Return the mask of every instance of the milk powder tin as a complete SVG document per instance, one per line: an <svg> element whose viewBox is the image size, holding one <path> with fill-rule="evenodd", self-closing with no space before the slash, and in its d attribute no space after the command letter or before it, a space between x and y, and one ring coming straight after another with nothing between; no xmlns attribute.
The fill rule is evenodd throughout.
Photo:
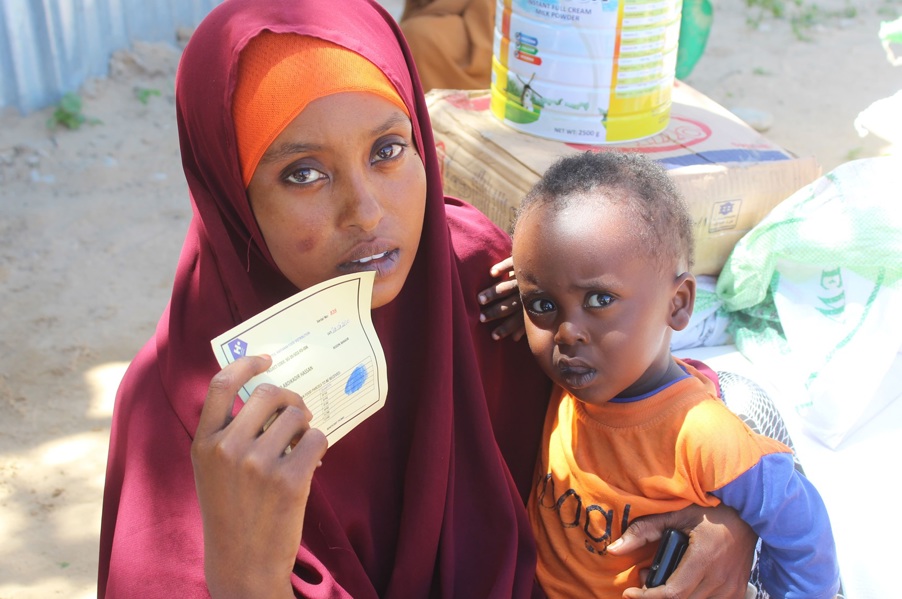
<svg viewBox="0 0 902 599"><path fill-rule="evenodd" d="M492 77L492 113L507 124L523 132L561 141L594 144L630 141L654 135L665 129L668 124L679 37L681 0L498 0L497 4Z"/></svg>

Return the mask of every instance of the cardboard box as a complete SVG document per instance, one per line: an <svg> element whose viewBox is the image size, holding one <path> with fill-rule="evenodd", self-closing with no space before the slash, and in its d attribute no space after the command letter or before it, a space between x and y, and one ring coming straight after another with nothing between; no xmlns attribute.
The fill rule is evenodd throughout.
<svg viewBox="0 0 902 599"><path fill-rule="evenodd" d="M696 256L694 274L718 275L735 244L778 203L820 176L821 170L814 158L799 158L772 143L724 108L684 83L677 82L674 88L670 124L662 134L636 142L598 146L587 146L548 140L518 132L499 121L489 111L490 91L433 90L426 95L436 143L442 164L445 193L471 203L508 232L520 201L545 170L559 157L583 151L639 151L647 154L665 166L686 199L695 222Z"/></svg>

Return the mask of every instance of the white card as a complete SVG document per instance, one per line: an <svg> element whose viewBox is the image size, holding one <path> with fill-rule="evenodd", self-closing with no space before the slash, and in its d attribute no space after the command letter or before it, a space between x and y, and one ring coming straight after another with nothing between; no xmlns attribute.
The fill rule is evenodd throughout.
<svg viewBox="0 0 902 599"><path fill-rule="evenodd" d="M245 355L269 354L273 361L271 368L250 380L238 393L245 402L258 384L267 383L292 390L300 395L313 414L311 426L322 431L332 445L384 405L387 392L387 376L384 354L372 324L371 303L375 273L369 271L337 277L307 289L273 306L212 340L211 345L221 367Z"/></svg>

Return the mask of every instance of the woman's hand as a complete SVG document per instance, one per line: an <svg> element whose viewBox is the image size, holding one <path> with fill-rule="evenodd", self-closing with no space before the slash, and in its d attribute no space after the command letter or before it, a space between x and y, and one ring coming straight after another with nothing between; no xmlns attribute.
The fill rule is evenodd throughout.
<svg viewBox="0 0 902 599"><path fill-rule="evenodd" d="M484 306L480 316L481 322L502 321L492 332L493 339L498 340L511 336L515 341L519 341L525 333L523 312L519 296L517 282L514 276L512 257L492 266L490 271L493 277L501 277L506 275L507 278L480 292L478 296L479 303Z"/></svg>
<svg viewBox="0 0 902 599"><path fill-rule="evenodd" d="M197 491L203 523L206 580L212 597L294 597L290 578L301 539L305 509L313 474L326 450L327 442L322 432L310 428L311 414L297 394L268 384L258 386L235 418L231 417L234 399L239 389L252 377L267 370L271 364L270 356L243 357L221 370L211 381L191 451Z"/></svg>
<svg viewBox="0 0 902 599"><path fill-rule="evenodd" d="M745 597L752 566L757 536L732 508L722 505L711 509L693 505L679 511L640 518L633 522L618 541L606 549L613 554L624 555L648 543L658 541L667 527L681 530L689 535L690 543L677 568L664 585L651 589L628 589L623 594L623 599L741 599ZM643 571L640 575L644 585L647 571Z"/></svg>

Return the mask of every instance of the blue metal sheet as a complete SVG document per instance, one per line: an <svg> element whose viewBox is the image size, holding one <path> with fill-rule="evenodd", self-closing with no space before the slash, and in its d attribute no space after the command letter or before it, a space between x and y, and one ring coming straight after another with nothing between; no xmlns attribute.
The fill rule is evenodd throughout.
<svg viewBox="0 0 902 599"><path fill-rule="evenodd" d="M90 77L107 76L110 58L115 50L128 47L135 41L175 41L175 31L180 26L193 27L221 0L0 0L0 107L11 106L18 108L23 114L58 102L64 93L75 91Z"/></svg>

